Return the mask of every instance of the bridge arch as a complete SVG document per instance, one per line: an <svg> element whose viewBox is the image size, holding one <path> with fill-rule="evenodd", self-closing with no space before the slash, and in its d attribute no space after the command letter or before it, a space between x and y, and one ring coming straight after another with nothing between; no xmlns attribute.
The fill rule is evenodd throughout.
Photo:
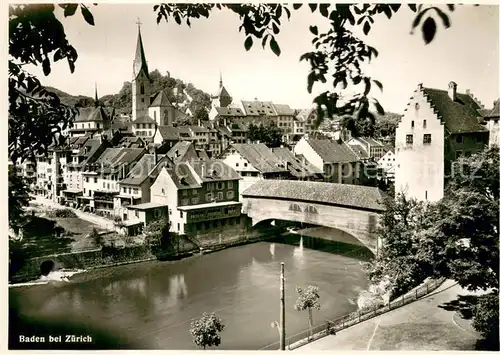
<svg viewBox="0 0 500 355"><path fill-rule="evenodd" d="M377 188L362 186L328 183L296 181L270 180L262 180L255 183L242 193L243 199L243 209L252 220L252 226L256 225L262 221L271 219L298 222L337 229L349 234L358 240L375 255L380 243L375 234L378 222L379 214L384 210L383 203L383 197Z"/></svg>
<svg viewBox="0 0 500 355"><path fill-rule="evenodd" d="M46 276L51 272L53 271L55 267L55 263L54 261L49 259L50 260L44 260L40 265L40 271L41 275Z"/></svg>

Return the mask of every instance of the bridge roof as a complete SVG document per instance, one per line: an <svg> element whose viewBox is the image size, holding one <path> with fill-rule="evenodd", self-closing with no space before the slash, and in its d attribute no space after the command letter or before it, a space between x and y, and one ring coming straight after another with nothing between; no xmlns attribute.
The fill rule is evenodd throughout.
<svg viewBox="0 0 500 355"><path fill-rule="evenodd" d="M303 181L283 180L260 180L252 185L242 193L243 197L257 197L275 199L302 201L348 207L365 210L383 211L385 209L383 203L384 193L377 188L365 186L333 183Z"/></svg>

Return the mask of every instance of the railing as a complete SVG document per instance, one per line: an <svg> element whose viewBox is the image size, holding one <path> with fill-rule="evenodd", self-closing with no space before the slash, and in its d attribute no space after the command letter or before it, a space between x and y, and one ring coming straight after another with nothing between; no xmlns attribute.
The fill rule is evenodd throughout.
<svg viewBox="0 0 500 355"><path fill-rule="evenodd" d="M444 277L439 279L430 279L408 293L390 302L386 305L379 305L372 308L365 308L331 320L328 320L323 324L313 327L311 336L311 332L309 329L286 338L285 345L288 350L292 350L329 335L333 335L337 332L390 311L401 307L427 295L439 287L445 281ZM258 350L279 350L279 340L264 347Z"/></svg>

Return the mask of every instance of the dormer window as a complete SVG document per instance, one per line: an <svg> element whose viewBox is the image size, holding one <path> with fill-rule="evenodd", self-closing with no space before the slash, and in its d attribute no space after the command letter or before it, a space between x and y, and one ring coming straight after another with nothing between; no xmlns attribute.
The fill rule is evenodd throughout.
<svg viewBox="0 0 500 355"><path fill-rule="evenodd" d="M415 109L418 110L420 108L419 103L415 103Z"/></svg>

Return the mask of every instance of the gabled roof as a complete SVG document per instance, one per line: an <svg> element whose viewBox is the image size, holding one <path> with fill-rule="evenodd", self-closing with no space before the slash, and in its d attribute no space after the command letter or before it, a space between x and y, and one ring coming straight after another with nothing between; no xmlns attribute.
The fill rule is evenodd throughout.
<svg viewBox="0 0 500 355"><path fill-rule="evenodd" d="M170 160L171 160L176 164L180 162L185 160L186 156L190 149L194 150L194 154L195 153L197 152L194 149L193 143L188 141L179 141L168 151L166 155L167 155Z"/></svg>
<svg viewBox="0 0 500 355"><path fill-rule="evenodd" d="M219 97L224 97L231 98L231 97L228 92L224 86L222 86L219 91Z"/></svg>
<svg viewBox="0 0 500 355"><path fill-rule="evenodd" d="M248 130L248 129L243 123L236 121L235 121L229 125L228 126L229 130L233 132L247 132Z"/></svg>
<svg viewBox="0 0 500 355"><path fill-rule="evenodd" d="M166 126L158 126L158 131L163 139L164 140L178 140L180 139L178 127Z"/></svg>
<svg viewBox="0 0 500 355"><path fill-rule="evenodd" d="M358 156L350 149L349 145L343 142L339 142L328 139L318 139L308 138L307 141L311 147L322 159L326 163L354 162L359 160Z"/></svg>
<svg viewBox="0 0 500 355"><path fill-rule="evenodd" d="M170 159L164 155L157 155L157 164L155 164L154 159L154 154L145 154L137 163L134 167L129 173L126 178L120 181L120 184L135 185L139 185L143 183L148 177L155 178L163 166L169 167L173 167L174 165Z"/></svg>
<svg viewBox="0 0 500 355"><path fill-rule="evenodd" d="M143 153L144 155L145 150L141 148L107 148L96 161L95 164L100 165L104 168L104 172L110 172L115 170L123 164L129 164L137 160Z"/></svg>
<svg viewBox="0 0 500 355"><path fill-rule="evenodd" d="M380 142L370 137L358 137L354 139L356 139L358 140L362 143L367 146L368 144L372 147L381 147L381 149L384 145Z"/></svg>
<svg viewBox="0 0 500 355"><path fill-rule="evenodd" d="M282 147L277 148L273 148L272 151L277 157L281 161L287 163L287 167L291 174L295 176L300 178L312 176L318 174L322 174L322 171L311 164L303 157L298 157L293 154L288 148Z"/></svg>
<svg viewBox="0 0 500 355"><path fill-rule="evenodd" d="M153 101L149 107L171 107L173 106L171 102L169 101L167 96L163 90L156 94L153 100Z"/></svg>
<svg viewBox="0 0 500 355"><path fill-rule="evenodd" d="M264 144L260 143L261 144L232 144L229 150L233 149L241 155L245 159L256 169L263 173L286 172L287 170L282 161L273 153L271 149Z"/></svg>
<svg viewBox="0 0 500 355"><path fill-rule="evenodd" d="M243 111L239 108L235 107L216 107L216 110L219 116L244 116L244 115Z"/></svg>
<svg viewBox="0 0 500 355"><path fill-rule="evenodd" d="M456 95L456 100L452 101L447 92L448 91L429 88L423 88L423 93L436 111L449 133L485 132L487 129L477 121L481 115L478 110L482 109L470 95L458 93Z"/></svg>
<svg viewBox="0 0 500 355"><path fill-rule="evenodd" d="M241 194L245 196L268 198L281 198L302 201L308 201L312 203L321 203L333 205L342 206L372 211L382 211L385 209L383 201L384 195L378 188L358 185L303 181L265 180L260 180L252 185Z"/></svg>
<svg viewBox="0 0 500 355"><path fill-rule="evenodd" d="M349 146L354 152L358 157L360 159L365 159L369 158L369 154L368 153L363 146L356 144L349 144Z"/></svg>
<svg viewBox="0 0 500 355"><path fill-rule="evenodd" d="M237 180L241 179L238 173L233 169L220 160L213 159L205 160L199 159L201 160L191 161L189 163L198 176L201 181L206 182L220 181L233 180Z"/></svg>
<svg viewBox="0 0 500 355"><path fill-rule="evenodd" d="M300 110L296 117L298 120L302 121L306 121L309 117L315 110L314 108L310 108L306 109Z"/></svg>
<svg viewBox="0 0 500 355"><path fill-rule="evenodd" d="M132 122L132 124L147 123L156 123L154 119L150 117L148 116L150 115L144 115L137 118L137 119Z"/></svg>
<svg viewBox="0 0 500 355"><path fill-rule="evenodd" d="M100 122L109 121L111 117L112 113L110 110L106 110L102 107L90 107L78 108L78 112L75 117L74 122Z"/></svg>
<svg viewBox="0 0 500 355"><path fill-rule="evenodd" d="M485 117L486 119L491 118L496 118L500 117L500 99L499 99L495 101L493 109L490 111L488 113Z"/></svg>
<svg viewBox="0 0 500 355"><path fill-rule="evenodd" d="M274 107L277 114L280 115L294 116L295 114L295 110L292 109L288 106L290 105L282 104L274 104Z"/></svg>
<svg viewBox="0 0 500 355"><path fill-rule="evenodd" d="M259 115L276 115L276 111L275 111L273 103L269 101L242 101L242 105L247 115L254 115L252 116Z"/></svg>

